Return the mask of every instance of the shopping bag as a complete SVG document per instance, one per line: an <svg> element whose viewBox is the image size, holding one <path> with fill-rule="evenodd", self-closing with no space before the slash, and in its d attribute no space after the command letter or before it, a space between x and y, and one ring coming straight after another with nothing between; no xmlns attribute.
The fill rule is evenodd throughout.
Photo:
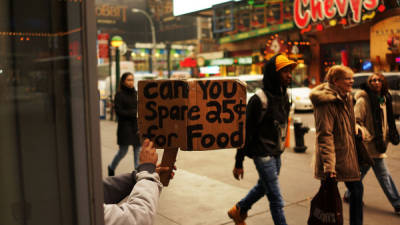
<svg viewBox="0 0 400 225"><path fill-rule="evenodd" d="M308 225L343 225L343 212L341 199L339 191L337 186L337 182L333 180L326 181L321 181L321 185L319 191L314 197L311 202L310 212L308 220Z"/></svg>

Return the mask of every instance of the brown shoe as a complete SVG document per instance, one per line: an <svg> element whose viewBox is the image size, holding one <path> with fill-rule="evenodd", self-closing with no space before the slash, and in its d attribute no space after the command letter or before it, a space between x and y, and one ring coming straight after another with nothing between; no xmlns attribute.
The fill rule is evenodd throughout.
<svg viewBox="0 0 400 225"><path fill-rule="evenodd" d="M236 225L245 225L247 224L243 221L246 219L247 215L247 213L244 213L240 212L240 208L239 207L235 205L228 211L228 216L234 221Z"/></svg>

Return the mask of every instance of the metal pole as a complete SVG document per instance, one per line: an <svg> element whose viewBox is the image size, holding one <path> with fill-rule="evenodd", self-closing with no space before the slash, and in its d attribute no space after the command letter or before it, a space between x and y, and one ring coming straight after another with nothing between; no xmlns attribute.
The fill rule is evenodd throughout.
<svg viewBox="0 0 400 225"><path fill-rule="evenodd" d="M109 103L110 107L110 119L112 122L113 118L113 107L113 96L112 79L112 55L111 44L111 40L109 40L109 47L108 51L109 57L109 75L110 81L109 79L110 85Z"/></svg>
<svg viewBox="0 0 400 225"><path fill-rule="evenodd" d="M132 12L138 12L144 14L148 20L150 24L152 35L152 61L151 65L150 70L151 73L156 70L156 37L154 24L152 19L149 14L145 11L140 9L135 8L131 8ZM153 69L154 67L154 71Z"/></svg>
<svg viewBox="0 0 400 225"><path fill-rule="evenodd" d="M172 44L168 43L166 44L167 56L167 64L168 78L172 77L171 76L171 68L170 61L171 45Z"/></svg>
<svg viewBox="0 0 400 225"><path fill-rule="evenodd" d="M116 74L116 92L118 91L118 87L120 78L120 54L119 47L116 47Z"/></svg>

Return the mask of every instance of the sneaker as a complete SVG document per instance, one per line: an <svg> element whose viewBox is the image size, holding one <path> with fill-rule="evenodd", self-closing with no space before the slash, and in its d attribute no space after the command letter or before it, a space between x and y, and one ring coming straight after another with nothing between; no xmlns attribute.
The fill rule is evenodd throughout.
<svg viewBox="0 0 400 225"><path fill-rule="evenodd" d="M114 170L109 167L111 166L108 166L108 176L114 176L115 174Z"/></svg>
<svg viewBox="0 0 400 225"><path fill-rule="evenodd" d="M246 219L247 215L247 213L244 213L240 212L240 208L236 205L235 205L228 211L228 215L235 223L235 225L245 225L247 224L243 221Z"/></svg>

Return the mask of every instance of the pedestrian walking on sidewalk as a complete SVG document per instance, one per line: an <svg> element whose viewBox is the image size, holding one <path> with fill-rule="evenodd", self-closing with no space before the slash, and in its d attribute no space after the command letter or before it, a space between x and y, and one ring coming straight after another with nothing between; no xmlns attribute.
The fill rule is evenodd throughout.
<svg viewBox="0 0 400 225"><path fill-rule="evenodd" d="M118 122L117 135L117 142L119 146L119 150L108 167L108 175L113 176L118 165L120 161L126 154L130 145L132 145L134 150L134 166L136 170L139 163L139 155L141 147L140 142L138 131L137 116L137 94L136 90L134 86L134 78L133 74L128 72L123 74L120 80L119 84L118 91L115 96L114 105L115 111L117 115Z"/></svg>
<svg viewBox="0 0 400 225"><path fill-rule="evenodd" d="M392 98L389 92L385 77L381 74L374 74L369 76L366 83L362 84L361 89L362 89L355 94L356 103L354 108L357 128L362 137L367 150L374 162L372 168L379 183L386 196L394 208L395 214L400 214L400 196L395 184L387 168L384 160L387 156L385 153L389 142L396 145L399 143L399 136L396 127L392 106ZM361 167L361 177L364 178L371 166L367 165ZM348 202L350 197L349 191L346 191L343 201Z"/></svg>
<svg viewBox="0 0 400 225"><path fill-rule="evenodd" d="M311 91L310 98L313 104L316 129L316 138L317 144L315 152L315 177L323 182L329 180L344 181L346 186L351 193L350 202L350 225L362 225L363 221L363 207L362 203L363 191L363 186L360 180L360 172L355 145L355 120L353 106L353 99L351 95L352 86L354 82L353 75L353 71L348 67L337 65L330 68L327 73L325 79L327 82L319 85Z"/></svg>
<svg viewBox="0 0 400 225"><path fill-rule="evenodd" d="M248 194L228 211L228 215L237 225L245 225L245 221L248 211L252 206L256 202L265 195L268 199L273 220L275 225L287 225L283 209L284 203L280 190L278 178L281 165L281 155L284 150L285 139L288 126L288 118L290 110L290 104L287 92L287 87L291 82L291 73L297 64L285 56L278 54L265 63L263 70L263 90L259 89L249 100L246 111L246 139L244 148L237 150L235 166L233 172L234 177L239 180L243 179L244 171L243 166L244 156L250 156L254 161L259 177L258 183L250 190Z"/></svg>

